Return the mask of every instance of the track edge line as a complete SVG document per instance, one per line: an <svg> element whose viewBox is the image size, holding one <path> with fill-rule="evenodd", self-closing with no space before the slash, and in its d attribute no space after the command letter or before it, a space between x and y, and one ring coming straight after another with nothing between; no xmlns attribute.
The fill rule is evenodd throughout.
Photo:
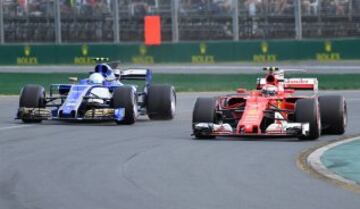
<svg viewBox="0 0 360 209"><path fill-rule="evenodd" d="M360 139L360 134L356 135L347 136L318 144L315 146L304 150L298 155L296 159L296 163L297 167L306 173L317 178L350 191L360 194L360 185L356 183L356 182L338 175L326 168L326 166L321 163L321 157L324 152L332 148L340 145L346 143L356 140Z"/></svg>

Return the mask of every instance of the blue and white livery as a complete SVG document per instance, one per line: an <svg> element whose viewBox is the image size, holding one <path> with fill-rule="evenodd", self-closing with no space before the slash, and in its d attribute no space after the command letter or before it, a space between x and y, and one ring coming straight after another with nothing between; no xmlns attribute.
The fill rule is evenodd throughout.
<svg viewBox="0 0 360 209"><path fill-rule="evenodd" d="M51 84L50 89L49 96L46 96L46 91L42 86L36 85L28 85L23 88L20 95L20 103L17 115L17 119L22 119L25 123L36 122L40 122L47 119L66 120L112 120L119 124L133 124L139 115L147 115L151 119L171 119L175 116L176 95L174 87L167 85L152 85L152 72L148 69L125 69L127 70L114 69L107 63L96 64L94 71L90 73L89 77L78 81L77 78L69 78L76 83L70 84ZM140 87L139 83L133 84L128 84L128 81L133 81L136 80L145 81Z"/></svg>

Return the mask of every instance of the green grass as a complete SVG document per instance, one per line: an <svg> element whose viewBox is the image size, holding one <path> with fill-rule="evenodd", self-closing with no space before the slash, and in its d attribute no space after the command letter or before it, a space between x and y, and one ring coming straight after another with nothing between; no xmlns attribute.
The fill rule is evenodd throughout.
<svg viewBox="0 0 360 209"><path fill-rule="evenodd" d="M38 84L48 88L50 84L57 83L69 83L68 78L69 77L86 76L86 74L61 73L42 74L40 73L0 73L0 94L18 94L23 86L27 84Z"/></svg>
<svg viewBox="0 0 360 209"><path fill-rule="evenodd" d="M238 88L242 88L253 89L255 86L256 78L263 75L259 74L227 74L223 75L205 74L155 74L154 77L153 82L157 84L173 84L178 91L232 91ZM87 74L65 73L51 73L47 74L39 73L0 73L0 94L18 94L22 87L27 84L38 84L47 87L51 84L56 83L69 83L68 77L76 77L83 78L87 77ZM290 77L315 77L319 79L319 89L360 89L360 74L291 74Z"/></svg>

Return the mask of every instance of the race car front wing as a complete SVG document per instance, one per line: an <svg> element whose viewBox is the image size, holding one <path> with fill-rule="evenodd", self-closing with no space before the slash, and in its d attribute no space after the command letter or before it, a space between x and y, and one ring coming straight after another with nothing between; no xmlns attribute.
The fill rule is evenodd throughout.
<svg viewBox="0 0 360 209"><path fill-rule="evenodd" d="M58 115L58 110L52 110L45 108L30 108L22 107L18 109L17 115L15 119L39 120L112 120L121 121L124 119L125 113L125 108L116 108L118 109L109 108L93 109L87 110L83 117L76 117L75 114L72 116L66 116L66 117Z"/></svg>
<svg viewBox="0 0 360 209"><path fill-rule="evenodd" d="M300 136L298 135L308 136L310 130L309 123L293 123L289 122L285 124L271 124L266 130L262 132L246 133L240 130L239 133L227 123L220 124L210 123L197 123L193 124L193 129L194 135L199 135L222 136Z"/></svg>

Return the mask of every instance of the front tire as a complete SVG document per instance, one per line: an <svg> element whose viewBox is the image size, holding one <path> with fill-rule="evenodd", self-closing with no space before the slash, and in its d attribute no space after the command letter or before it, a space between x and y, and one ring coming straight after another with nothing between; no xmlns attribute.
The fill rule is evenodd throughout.
<svg viewBox="0 0 360 209"><path fill-rule="evenodd" d="M116 121L117 124L123 124L130 125L135 123L136 119L136 110L137 112L136 105L136 101L135 90L130 86L122 86L115 89L114 89L112 98L111 103L111 105L114 109L119 108L125 108L125 114L124 119L120 121Z"/></svg>
<svg viewBox="0 0 360 209"><path fill-rule="evenodd" d="M45 100L46 94L45 88L39 85L27 85L22 88L20 95L19 104L20 109L21 108L45 108L46 102ZM39 119L32 119L24 118L21 120L25 123L39 123L43 120Z"/></svg>
<svg viewBox="0 0 360 209"><path fill-rule="evenodd" d="M169 120L173 119L175 115L176 105L176 94L175 90L173 86L165 85L153 85L148 88L147 104L147 108L148 116L151 120Z"/></svg>
<svg viewBox="0 0 360 209"><path fill-rule="evenodd" d="M214 136L202 133L200 133L196 131L194 125L197 123L215 123L216 121L216 111L215 113L216 100L215 98L211 98L201 97L196 100L194 107L192 121L193 134L194 134L196 139L212 139L216 137Z"/></svg>
<svg viewBox="0 0 360 209"><path fill-rule="evenodd" d="M340 135L344 133L346 128L347 122L347 105L344 97L339 95L327 95L325 96L320 96L319 99L320 108L321 116L321 121L323 130L321 131L325 134L335 134Z"/></svg>
<svg viewBox="0 0 360 209"><path fill-rule="evenodd" d="M321 121L319 107L318 100L314 98L310 98L312 99L301 99L296 101L295 112L295 116L296 122L303 123L309 123L309 131L308 135L301 135L300 134L299 139L306 140L314 140L318 139L321 133Z"/></svg>

